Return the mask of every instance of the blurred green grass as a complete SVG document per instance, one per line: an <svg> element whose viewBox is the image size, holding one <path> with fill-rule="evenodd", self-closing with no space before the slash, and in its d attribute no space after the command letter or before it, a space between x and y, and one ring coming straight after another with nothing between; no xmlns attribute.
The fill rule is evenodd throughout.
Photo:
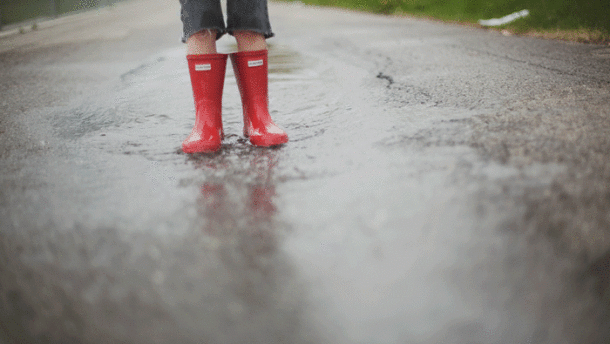
<svg viewBox="0 0 610 344"><path fill-rule="evenodd" d="M313 5L330 6L349 8L383 14L399 14L403 13L412 15L436 18L441 20L474 23L481 19L498 18L527 8L530 12L529 16L500 27L507 28L517 33L539 32L547 32L551 37L556 32L563 31L567 37L554 37L578 40L579 33L589 33L589 41L607 41L610 36L610 0L605 0L294 0Z"/></svg>
<svg viewBox="0 0 610 344"><path fill-rule="evenodd" d="M2 25L22 22L30 19L34 19L44 17L52 17L66 13L112 4L119 0L0 0L0 19Z"/></svg>

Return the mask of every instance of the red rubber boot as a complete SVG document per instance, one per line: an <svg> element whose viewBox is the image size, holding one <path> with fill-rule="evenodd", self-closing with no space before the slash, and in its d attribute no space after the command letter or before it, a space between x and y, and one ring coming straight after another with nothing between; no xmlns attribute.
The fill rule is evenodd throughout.
<svg viewBox="0 0 610 344"><path fill-rule="evenodd" d="M288 137L286 133L273 122L268 110L268 77L267 50L259 50L234 53L230 55L234 72L237 80L242 102L244 122L244 136L249 137L251 144L258 146L272 146L282 144L288 142Z"/></svg>
<svg viewBox="0 0 610 344"><path fill-rule="evenodd" d="M207 152L213 152L219 149L224 135L222 124L222 95L225 76L227 58L228 54L206 54L204 55L187 55L190 76L195 104L196 115L195 124L191 133L182 144L183 151L186 153Z"/></svg>

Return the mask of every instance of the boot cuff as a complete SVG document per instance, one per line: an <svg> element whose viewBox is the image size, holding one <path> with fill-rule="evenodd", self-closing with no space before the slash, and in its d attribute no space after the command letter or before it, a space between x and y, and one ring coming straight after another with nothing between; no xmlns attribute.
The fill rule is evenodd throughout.
<svg viewBox="0 0 610 344"><path fill-rule="evenodd" d="M189 54L191 55L187 55L187 60L225 60L228 58L228 54Z"/></svg>
<svg viewBox="0 0 610 344"><path fill-rule="evenodd" d="M231 58L240 58L255 57L259 57L266 56L268 52L267 48L262 50L252 51L245 51L232 53L230 54Z"/></svg>

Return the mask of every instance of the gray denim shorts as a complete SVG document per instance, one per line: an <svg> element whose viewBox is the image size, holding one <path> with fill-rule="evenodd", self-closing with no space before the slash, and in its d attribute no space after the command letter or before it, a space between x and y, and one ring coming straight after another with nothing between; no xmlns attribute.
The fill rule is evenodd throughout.
<svg viewBox="0 0 610 344"><path fill-rule="evenodd" d="M181 8L181 19L183 23L183 32L182 41L185 42L192 35L200 31L209 29L217 31L217 39L226 33L233 34L234 31L241 30L251 31L263 34L267 38L274 36L270 25L267 4L267 0L227 0L227 25L225 26L220 0L180 0Z"/></svg>

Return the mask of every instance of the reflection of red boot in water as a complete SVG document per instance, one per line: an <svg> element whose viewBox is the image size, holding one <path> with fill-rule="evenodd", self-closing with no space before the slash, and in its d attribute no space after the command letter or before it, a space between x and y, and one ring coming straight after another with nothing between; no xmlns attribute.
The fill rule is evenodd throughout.
<svg viewBox="0 0 610 344"><path fill-rule="evenodd" d="M207 183L201 186L201 191L206 208L210 211L218 211L223 206L226 193L224 185L220 184L211 184Z"/></svg>
<svg viewBox="0 0 610 344"><path fill-rule="evenodd" d="M288 142L288 137L286 133L273 122L268 110L268 79L267 50L260 50L256 51L246 51L230 54L242 101L244 124L244 135L249 138L252 144L258 146L272 146L282 144Z"/></svg>
<svg viewBox="0 0 610 344"><path fill-rule="evenodd" d="M272 199L275 194L275 190L273 187L259 186L254 186L250 188L250 207L253 217L260 219L267 219L271 217L276 211L276 207L273 203Z"/></svg>
<svg viewBox="0 0 610 344"><path fill-rule="evenodd" d="M196 117L195 124L191 133L183 143L182 148L185 153L206 152L214 152L220 148L223 137L222 117L221 113L222 107L222 95L225 75L226 65L228 55L224 54L207 54L203 55L188 55L187 57L195 104Z"/></svg>
<svg viewBox="0 0 610 344"><path fill-rule="evenodd" d="M215 184L207 183L201 186L201 194L202 196L199 201L200 207L200 214L205 220L204 232L216 236L221 235L225 228L232 227L230 209L227 204L227 192L223 184Z"/></svg>

